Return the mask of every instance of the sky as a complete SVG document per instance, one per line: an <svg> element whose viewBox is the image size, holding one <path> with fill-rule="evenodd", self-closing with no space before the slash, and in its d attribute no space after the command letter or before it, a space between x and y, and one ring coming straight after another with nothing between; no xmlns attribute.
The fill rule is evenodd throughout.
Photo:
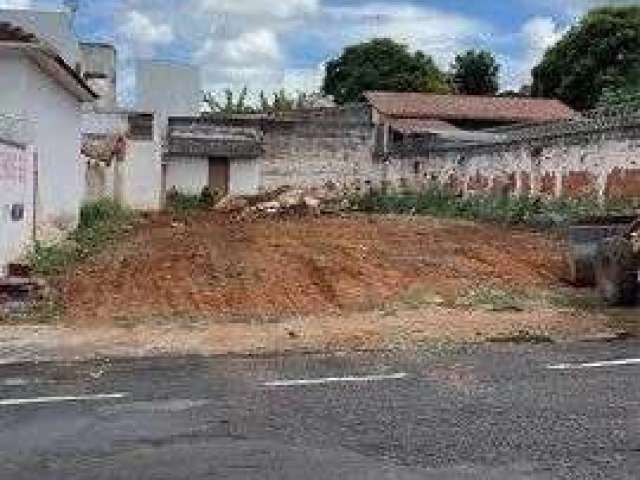
<svg viewBox="0 0 640 480"><path fill-rule="evenodd" d="M419 49L432 56L441 68L447 69L456 54L469 48L481 48L493 51L501 65L501 88L516 89L530 81L530 72L548 47L554 44L570 26L591 7L606 4L640 4L640 1L560 0L80 0L74 27L81 40L114 43L119 50L119 91L124 104L130 102L135 83L134 58L149 58L195 64L201 67L203 89L219 92L228 86L239 91L245 84L254 93L262 89L268 92L284 87L289 91L315 91L322 83L324 62L339 55L344 46L376 37L390 37L407 44L412 50ZM55 9L64 7L64 0L0 0L0 7Z"/></svg>

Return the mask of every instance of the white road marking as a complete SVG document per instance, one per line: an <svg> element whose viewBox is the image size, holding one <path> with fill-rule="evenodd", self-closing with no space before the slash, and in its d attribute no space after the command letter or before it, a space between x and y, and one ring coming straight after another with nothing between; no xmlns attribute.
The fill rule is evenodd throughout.
<svg viewBox="0 0 640 480"><path fill-rule="evenodd" d="M28 380L24 378L9 378L0 381L0 386L11 387L17 387L29 385L31 382Z"/></svg>
<svg viewBox="0 0 640 480"><path fill-rule="evenodd" d="M345 383L368 382L395 380L400 380L408 377L408 373L396 373L398 374L384 375L377 375L358 377L336 377L313 379L286 380L267 382L263 383L264 386L271 387L307 386L308 385L319 385L335 383Z"/></svg>
<svg viewBox="0 0 640 480"><path fill-rule="evenodd" d="M563 364L553 365L546 367L550 370L575 370L591 368L598 368L619 366L636 365L640 365L640 357L635 359L624 359L609 361L603 361L587 363L575 364Z"/></svg>
<svg viewBox="0 0 640 480"><path fill-rule="evenodd" d="M20 399L10 399L0 400L0 406L13 406L35 404L60 403L65 402L92 401L96 401L114 399L121 399L129 396L129 393L116 393L112 394L87 395L75 396L45 397L43 397Z"/></svg>

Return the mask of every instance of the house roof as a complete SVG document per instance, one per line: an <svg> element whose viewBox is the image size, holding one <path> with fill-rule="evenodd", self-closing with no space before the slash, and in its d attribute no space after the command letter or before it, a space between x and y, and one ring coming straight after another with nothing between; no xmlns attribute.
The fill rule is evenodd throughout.
<svg viewBox="0 0 640 480"><path fill-rule="evenodd" d="M27 55L45 71L60 82L65 89L83 101L92 101L99 97L89 86L75 69L68 64L52 46L20 27L7 22L0 22L0 48L8 48L25 51Z"/></svg>
<svg viewBox="0 0 640 480"><path fill-rule="evenodd" d="M416 93L377 92L366 92L365 96L370 104L381 113L389 116L403 118L423 118L445 120L467 120L509 122L539 122L570 119L579 116L576 112L558 100L526 98L519 98L458 95L443 95Z"/></svg>

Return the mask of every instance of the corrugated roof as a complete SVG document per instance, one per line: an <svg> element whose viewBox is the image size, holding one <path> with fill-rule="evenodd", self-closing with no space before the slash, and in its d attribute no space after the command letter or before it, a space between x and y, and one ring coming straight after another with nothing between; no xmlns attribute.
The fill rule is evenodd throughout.
<svg viewBox="0 0 640 480"><path fill-rule="evenodd" d="M574 110L558 100L525 98L455 95L443 95L416 93L382 92L366 92L365 95L370 104L381 113L389 116L407 118L424 118L444 120L467 120L513 122L540 122L575 118L579 116Z"/></svg>

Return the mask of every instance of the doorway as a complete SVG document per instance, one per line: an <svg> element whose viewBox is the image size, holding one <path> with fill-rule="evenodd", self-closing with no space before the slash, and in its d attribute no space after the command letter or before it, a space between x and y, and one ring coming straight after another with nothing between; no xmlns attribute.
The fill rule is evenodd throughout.
<svg viewBox="0 0 640 480"><path fill-rule="evenodd" d="M209 158L209 187L213 192L217 192L222 195L225 195L229 193L230 174L230 163L228 158Z"/></svg>

